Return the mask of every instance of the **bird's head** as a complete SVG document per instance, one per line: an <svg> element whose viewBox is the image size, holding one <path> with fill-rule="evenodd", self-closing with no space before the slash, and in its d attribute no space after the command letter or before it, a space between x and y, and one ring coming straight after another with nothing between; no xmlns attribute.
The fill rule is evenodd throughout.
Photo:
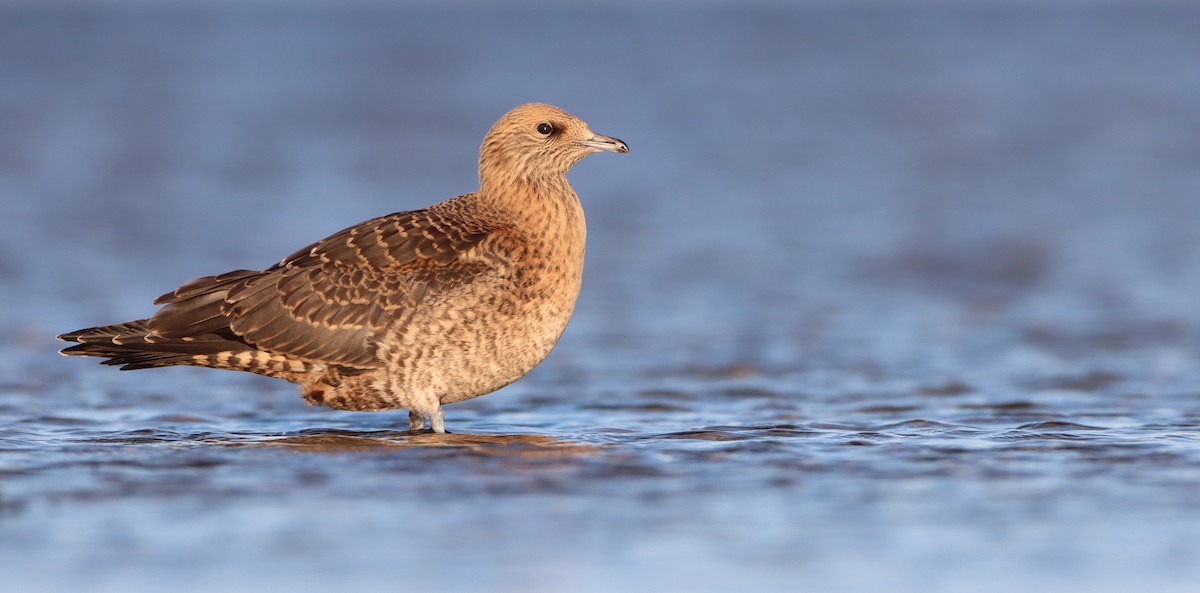
<svg viewBox="0 0 1200 593"><path fill-rule="evenodd" d="M621 140L592 132L588 125L578 118L555 106L538 103L530 103L516 107L501 117L493 126L485 137L480 152L480 181L486 183L490 175L527 180L564 175L578 161L589 154L597 152L629 153L627 145Z"/></svg>

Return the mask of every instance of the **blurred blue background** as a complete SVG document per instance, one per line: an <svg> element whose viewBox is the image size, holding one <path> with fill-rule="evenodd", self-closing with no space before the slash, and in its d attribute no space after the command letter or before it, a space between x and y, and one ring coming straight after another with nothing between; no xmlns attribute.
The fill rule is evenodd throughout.
<svg viewBox="0 0 1200 593"><path fill-rule="evenodd" d="M229 589L430 586L467 590L725 590L748 587L910 591L1129 590L1192 591L1197 580L1200 347L1200 6L1187 1L966 2L620 2L600 4L437 2L0 3L0 450L0 582L6 590ZM404 426L402 415L358 415L306 408L287 384L183 368L130 376L55 355L55 333L149 315L152 298L195 276L270 265L299 246L371 216L417 208L475 188L477 145L492 122L516 103L553 102L630 145L629 157L591 156L570 174L589 215L588 271L575 318L555 353L522 383L447 411L452 431L549 437L431 447L371 448L357 440ZM280 436L321 453L266 446Z"/></svg>

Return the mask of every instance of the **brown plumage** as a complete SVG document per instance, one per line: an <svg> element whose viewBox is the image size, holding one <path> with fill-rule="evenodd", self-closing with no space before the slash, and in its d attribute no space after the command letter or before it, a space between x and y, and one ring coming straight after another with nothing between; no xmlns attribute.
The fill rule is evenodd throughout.
<svg viewBox="0 0 1200 593"><path fill-rule="evenodd" d="M522 377L550 352L570 318L582 279L585 233L583 210L565 175L575 163L591 152L629 152L622 141L593 133L583 121L549 104L525 104L502 116L484 138L479 157L480 190L420 210L390 214L355 225L294 253L265 271L239 270L191 281L154 301L163 307L148 319L81 330L58 337L79 344L62 350L63 355L100 356L123 370L188 365L246 371L297 382L306 401L347 410L409 409L410 427L444 432L442 405L487 394Z"/></svg>

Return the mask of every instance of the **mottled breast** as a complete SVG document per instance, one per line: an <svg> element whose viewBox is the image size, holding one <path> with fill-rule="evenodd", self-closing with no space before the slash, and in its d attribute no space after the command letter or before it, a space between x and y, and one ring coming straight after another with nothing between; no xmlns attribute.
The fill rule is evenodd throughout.
<svg viewBox="0 0 1200 593"><path fill-rule="evenodd" d="M561 336L571 316L581 286L586 233L581 209L576 199L573 204L555 204L561 207L538 213L537 219L493 233L472 253L464 254L463 263L476 259L488 265L469 282L457 286L454 290L426 296L426 301L395 323L394 328L380 342L379 355L385 360L393 386L406 393L429 392L446 404L490 393L522 377L544 359Z"/></svg>

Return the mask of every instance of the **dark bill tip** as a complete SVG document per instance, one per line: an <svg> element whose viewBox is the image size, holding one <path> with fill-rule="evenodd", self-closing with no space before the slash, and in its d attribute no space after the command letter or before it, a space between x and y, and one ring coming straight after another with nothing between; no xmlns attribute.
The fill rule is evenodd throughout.
<svg viewBox="0 0 1200 593"><path fill-rule="evenodd" d="M590 139L578 142L581 145L597 151L620 153L629 153L630 151L626 143L616 138L611 137L598 134L594 134Z"/></svg>

